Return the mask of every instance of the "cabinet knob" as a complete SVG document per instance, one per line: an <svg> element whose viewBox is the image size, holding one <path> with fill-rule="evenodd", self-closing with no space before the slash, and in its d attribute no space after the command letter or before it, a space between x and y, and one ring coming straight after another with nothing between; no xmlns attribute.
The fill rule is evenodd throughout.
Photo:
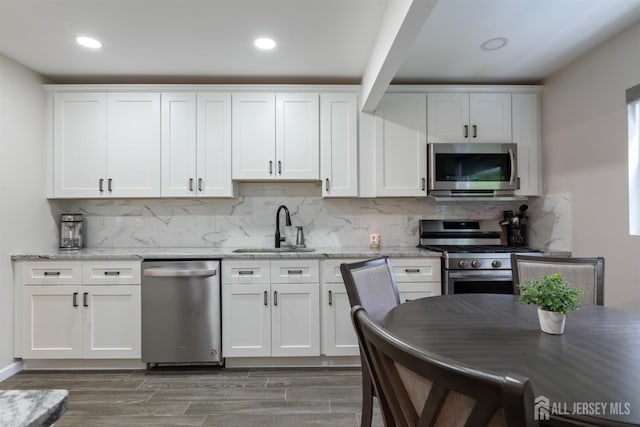
<svg viewBox="0 0 640 427"><path fill-rule="evenodd" d="M268 168L269 174L270 175L274 174L273 173L273 160L272 162L270 159Z"/></svg>
<svg viewBox="0 0 640 427"><path fill-rule="evenodd" d="M477 125L473 125L472 127L473 129L473 133L472 137L475 138L477 137Z"/></svg>
<svg viewBox="0 0 640 427"><path fill-rule="evenodd" d="M194 191L193 184L194 184L193 180L194 182L193 178L189 178L189 184L188 182L189 191L192 192Z"/></svg>
<svg viewBox="0 0 640 427"><path fill-rule="evenodd" d="M99 181L99 192L104 192L103 183L104 183L104 179L102 178L100 178Z"/></svg>
<svg viewBox="0 0 640 427"><path fill-rule="evenodd" d="M198 191L202 192L203 190L203 180L204 179L200 178L198 180Z"/></svg>
<svg viewBox="0 0 640 427"><path fill-rule="evenodd" d="M72 301L73 307L78 307L77 299L78 293L79 292L74 292L72 296Z"/></svg>
<svg viewBox="0 0 640 427"><path fill-rule="evenodd" d="M278 161L278 174L281 175L282 173L282 162L280 161Z"/></svg>
<svg viewBox="0 0 640 427"><path fill-rule="evenodd" d="M332 298L333 300L332 296L332 292L330 289L328 292L328 302L329 306L332 306L333 303Z"/></svg>

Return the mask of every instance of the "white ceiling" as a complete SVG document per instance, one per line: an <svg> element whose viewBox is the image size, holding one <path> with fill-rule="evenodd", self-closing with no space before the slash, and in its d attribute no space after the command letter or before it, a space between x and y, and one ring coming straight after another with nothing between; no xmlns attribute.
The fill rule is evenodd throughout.
<svg viewBox="0 0 640 427"><path fill-rule="evenodd" d="M360 83L369 63L383 19L398 3L437 2L411 48L400 47L404 60L395 74L394 83L488 83L537 82L602 41L640 19L640 0L0 0L0 52L57 82L133 82L288 83ZM75 44L76 35L91 35L101 39L104 47L99 51L90 51ZM278 41L278 48L269 52L257 51L252 44L254 37L267 34ZM491 52L482 51L479 44L493 37L506 37L509 41L505 48Z"/></svg>

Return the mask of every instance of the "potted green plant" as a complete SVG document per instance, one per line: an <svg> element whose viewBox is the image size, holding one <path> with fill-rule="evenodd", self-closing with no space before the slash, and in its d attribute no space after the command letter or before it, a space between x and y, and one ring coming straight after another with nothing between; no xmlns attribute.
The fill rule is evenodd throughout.
<svg viewBox="0 0 640 427"><path fill-rule="evenodd" d="M584 294L584 290L573 287L562 277L560 273L555 273L550 275L544 275L538 280L532 280L528 281L523 285L518 285L521 293L519 302L523 304L533 304L538 306L538 316L541 330L546 333L553 334L563 334L566 317L571 311L579 309L582 305L579 296Z"/></svg>

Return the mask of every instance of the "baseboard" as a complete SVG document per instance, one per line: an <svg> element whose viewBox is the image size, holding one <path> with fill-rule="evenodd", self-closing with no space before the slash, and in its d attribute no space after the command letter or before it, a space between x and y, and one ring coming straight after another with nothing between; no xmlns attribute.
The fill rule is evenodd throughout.
<svg viewBox="0 0 640 427"><path fill-rule="evenodd" d="M22 362L20 361L16 361L1 369L0 370L0 381L3 381L18 373L23 370Z"/></svg>

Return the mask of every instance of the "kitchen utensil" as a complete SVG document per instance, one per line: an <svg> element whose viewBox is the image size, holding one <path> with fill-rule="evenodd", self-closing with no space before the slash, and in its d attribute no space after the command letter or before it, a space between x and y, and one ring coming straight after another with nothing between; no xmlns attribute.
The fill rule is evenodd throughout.
<svg viewBox="0 0 640 427"><path fill-rule="evenodd" d="M62 214L60 220L60 250L75 250L80 249L84 246L83 235L83 219L82 214Z"/></svg>

